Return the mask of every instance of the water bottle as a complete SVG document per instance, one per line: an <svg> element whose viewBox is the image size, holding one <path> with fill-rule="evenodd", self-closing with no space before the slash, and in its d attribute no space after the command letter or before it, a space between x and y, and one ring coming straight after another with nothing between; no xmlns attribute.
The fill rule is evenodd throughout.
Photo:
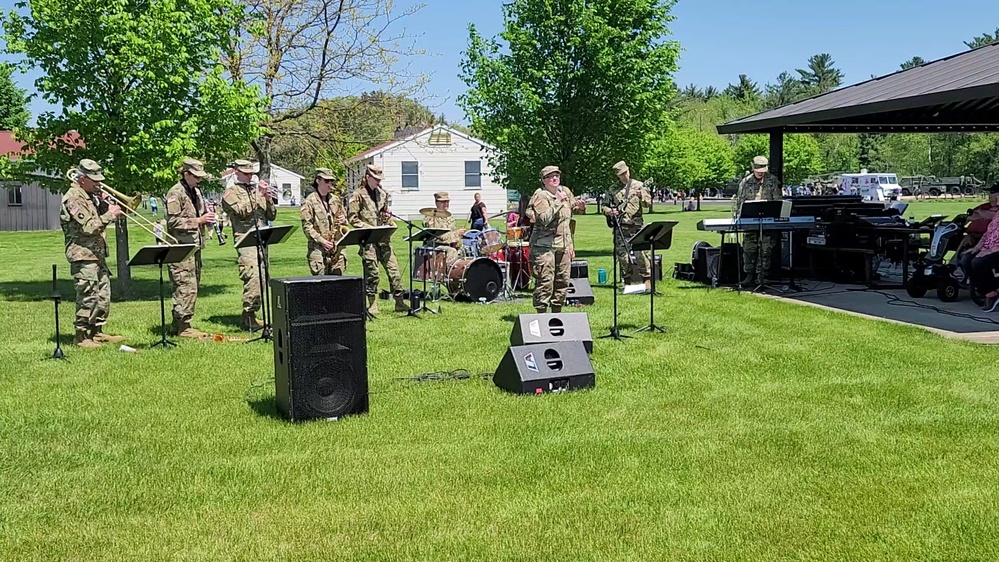
<svg viewBox="0 0 999 562"><path fill-rule="evenodd" d="M607 280L607 271L604 269L598 269L598 284L602 284L600 285L606 284Z"/></svg>

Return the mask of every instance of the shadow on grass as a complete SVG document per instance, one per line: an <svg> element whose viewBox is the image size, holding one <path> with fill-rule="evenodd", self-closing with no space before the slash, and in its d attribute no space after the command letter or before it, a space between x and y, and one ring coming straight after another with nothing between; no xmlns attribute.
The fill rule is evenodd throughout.
<svg viewBox="0 0 999 562"><path fill-rule="evenodd" d="M0 283L0 294L3 300L20 302L41 301L50 299L52 295L52 281L39 281L12 281ZM127 295L121 290L117 279L112 278L112 302L143 301L158 301L160 297L160 288L158 279L132 279L132 292ZM62 298L63 302L72 305L76 298L74 283L67 281L60 281L56 286ZM201 285L199 289L199 297L204 297L224 293L228 287L222 285ZM171 299L173 288L169 280L165 278L163 288L163 296L167 301Z"/></svg>
<svg viewBox="0 0 999 562"><path fill-rule="evenodd" d="M206 318L207 321L213 323L235 328L242 330L242 319L241 315L214 315Z"/></svg>
<svg viewBox="0 0 999 562"><path fill-rule="evenodd" d="M268 397L248 398L247 403L251 409L259 416L279 420L285 419L277 410L276 400L274 396L266 396Z"/></svg>

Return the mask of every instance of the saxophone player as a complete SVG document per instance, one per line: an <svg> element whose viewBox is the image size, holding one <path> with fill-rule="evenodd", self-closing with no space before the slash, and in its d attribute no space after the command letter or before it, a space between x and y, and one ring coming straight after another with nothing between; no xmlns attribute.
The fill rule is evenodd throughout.
<svg viewBox="0 0 999 562"><path fill-rule="evenodd" d="M313 190L302 203L300 213L303 229L308 241L307 257L312 275L343 275L346 268L346 257L335 243L346 227L346 214L339 197L332 193L335 177L329 168L321 168L316 170L312 184Z"/></svg>

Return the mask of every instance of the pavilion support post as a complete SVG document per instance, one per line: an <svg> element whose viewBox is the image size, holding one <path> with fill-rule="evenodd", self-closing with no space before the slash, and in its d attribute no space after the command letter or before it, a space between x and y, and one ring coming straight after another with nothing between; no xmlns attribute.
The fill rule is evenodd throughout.
<svg viewBox="0 0 999 562"><path fill-rule="evenodd" d="M777 178L782 187L784 184L783 154L783 143L784 139L782 131L771 131L770 134L769 148L770 152L769 157L769 172Z"/></svg>

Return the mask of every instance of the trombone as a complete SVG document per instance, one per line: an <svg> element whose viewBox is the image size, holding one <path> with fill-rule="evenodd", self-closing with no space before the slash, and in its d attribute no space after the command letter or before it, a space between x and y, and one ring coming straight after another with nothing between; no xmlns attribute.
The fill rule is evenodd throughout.
<svg viewBox="0 0 999 562"><path fill-rule="evenodd" d="M122 209L125 219L131 218L135 224L153 236L158 242L161 238L166 245L175 245L179 244L178 240L164 230L161 235L157 235L154 231L155 224L136 210L141 203L141 194L130 197L114 189L106 183L100 183L99 187L105 196ZM67 171L66 176L71 182L76 182L80 173L76 167Z"/></svg>

